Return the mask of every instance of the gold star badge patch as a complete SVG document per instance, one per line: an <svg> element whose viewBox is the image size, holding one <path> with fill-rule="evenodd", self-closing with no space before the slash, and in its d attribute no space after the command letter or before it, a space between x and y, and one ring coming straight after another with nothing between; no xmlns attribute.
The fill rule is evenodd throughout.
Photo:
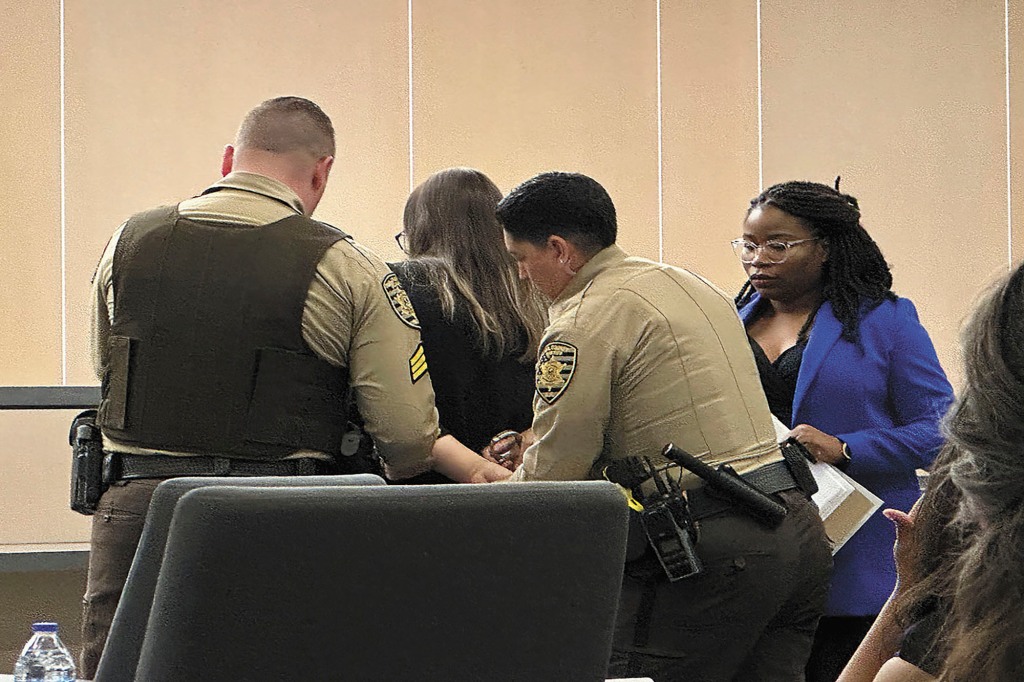
<svg viewBox="0 0 1024 682"><path fill-rule="evenodd" d="M395 313L404 323L410 327L418 330L421 328L416 313L407 293L402 286L397 276L393 273L389 273L382 281L382 286Z"/></svg>
<svg viewBox="0 0 1024 682"><path fill-rule="evenodd" d="M537 360L535 384L537 392L540 398L549 404L553 404L564 393L570 382L575 371L578 351L576 347L566 342L552 342L545 345Z"/></svg>

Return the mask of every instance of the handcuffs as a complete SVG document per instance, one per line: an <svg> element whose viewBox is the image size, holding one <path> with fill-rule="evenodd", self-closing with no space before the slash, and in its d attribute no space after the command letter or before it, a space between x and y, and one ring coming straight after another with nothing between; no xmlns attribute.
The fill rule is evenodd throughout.
<svg viewBox="0 0 1024 682"><path fill-rule="evenodd" d="M522 434L513 430L505 430L492 437L489 445L490 453L497 463L503 464L510 459L522 444L523 440Z"/></svg>

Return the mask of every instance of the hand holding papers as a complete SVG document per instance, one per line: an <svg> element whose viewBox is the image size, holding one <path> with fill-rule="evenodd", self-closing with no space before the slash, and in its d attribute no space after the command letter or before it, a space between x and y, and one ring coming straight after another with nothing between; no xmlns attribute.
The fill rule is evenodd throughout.
<svg viewBox="0 0 1024 682"><path fill-rule="evenodd" d="M882 500L833 465L822 462L811 462L810 469L820 490L811 497L817 505L834 555L882 504ZM778 440L785 440L789 431L780 421L772 416Z"/></svg>

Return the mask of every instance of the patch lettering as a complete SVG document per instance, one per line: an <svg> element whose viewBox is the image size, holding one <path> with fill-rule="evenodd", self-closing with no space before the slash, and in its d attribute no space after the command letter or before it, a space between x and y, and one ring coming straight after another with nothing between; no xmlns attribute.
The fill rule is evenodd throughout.
<svg viewBox="0 0 1024 682"><path fill-rule="evenodd" d="M412 383L416 383L428 371L426 359L422 344L420 343L409 360L410 372Z"/></svg>
<svg viewBox="0 0 1024 682"><path fill-rule="evenodd" d="M382 281L382 286L395 313L403 323L414 329L420 330L420 323L406 291L402 286L397 276L393 273L389 273Z"/></svg>
<svg viewBox="0 0 1024 682"><path fill-rule="evenodd" d="M565 342L557 341L548 343L541 351L537 362L535 384L538 396L548 404L554 404L563 394L569 385L576 368L578 352L577 347Z"/></svg>

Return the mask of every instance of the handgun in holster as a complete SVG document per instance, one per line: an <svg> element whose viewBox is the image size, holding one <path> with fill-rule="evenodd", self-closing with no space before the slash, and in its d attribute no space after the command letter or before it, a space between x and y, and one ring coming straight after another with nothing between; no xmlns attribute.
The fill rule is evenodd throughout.
<svg viewBox="0 0 1024 682"><path fill-rule="evenodd" d="M374 473L382 476L383 468L372 437L365 430L362 419L353 406L350 412L350 419L347 423L338 453L335 457L338 473L345 474Z"/></svg>
<svg viewBox="0 0 1024 682"><path fill-rule="evenodd" d="M704 481L706 492L728 500L738 508L767 526L773 528L779 525L789 512L785 506L744 479L731 467L724 464L714 468L687 452L671 444L666 445L662 453L665 458L696 475Z"/></svg>
<svg viewBox="0 0 1024 682"><path fill-rule="evenodd" d="M108 487L109 481L104 475L104 453L102 447L102 438L100 430L96 423L97 410L85 410L74 418L69 433L69 441L72 451L70 506L73 511L86 515L92 515L96 510L101 497Z"/></svg>
<svg viewBox="0 0 1024 682"><path fill-rule="evenodd" d="M604 474L607 479L627 489L633 510L631 521L631 532L635 537L637 524L643 530L648 546L653 552L666 576L672 582L699 574L702 570L702 565L696 551L696 543L698 539L698 527L689 512L688 504L677 483L661 469L654 466L648 457L629 457L617 461L605 468ZM642 485L649 480L653 480L654 487Z"/></svg>

